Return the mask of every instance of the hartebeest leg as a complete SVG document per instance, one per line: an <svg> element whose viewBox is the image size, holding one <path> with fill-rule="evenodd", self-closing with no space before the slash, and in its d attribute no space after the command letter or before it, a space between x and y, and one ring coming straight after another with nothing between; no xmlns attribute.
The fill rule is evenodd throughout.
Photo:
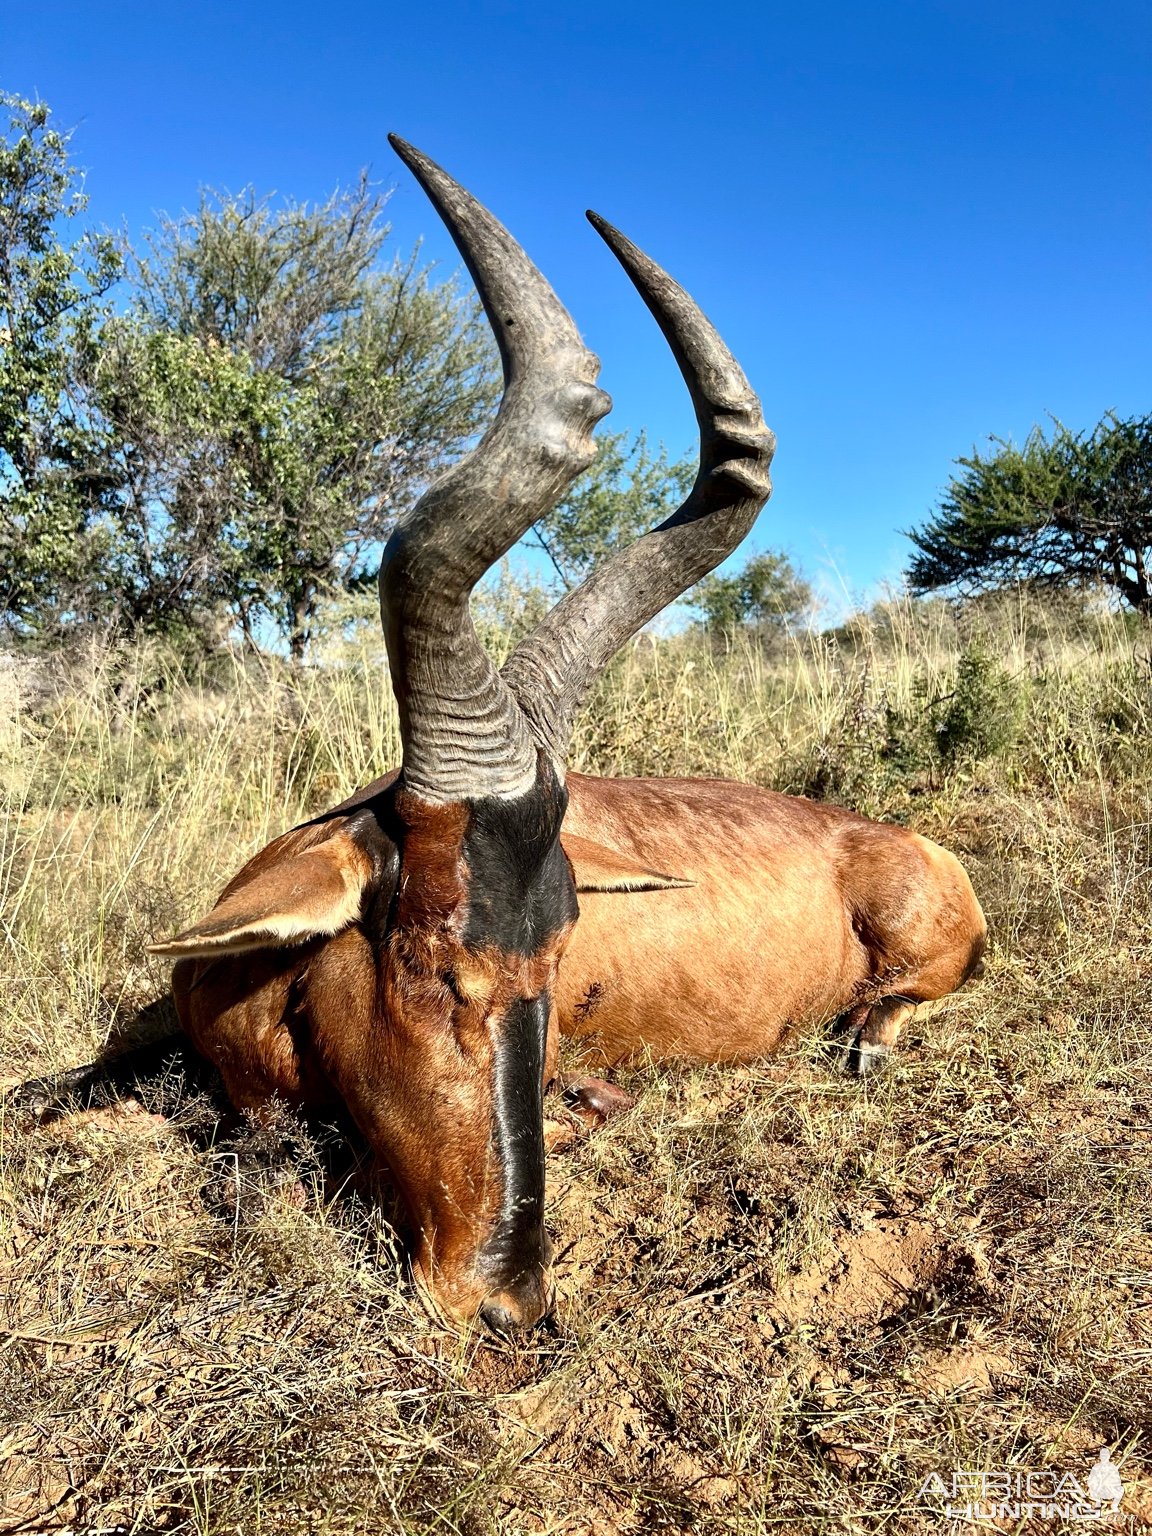
<svg viewBox="0 0 1152 1536"><path fill-rule="evenodd" d="M842 1016L838 1023L837 1034L843 1039L844 1069L863 1077L882 1069L897 1042L903 1025L915 1010L915 1004L903 997L891 996L872 1004L860 1004Z"/></svg>
<svg viewBox="0 0 1152 1536"><path fill-rule="evenodd" d="M634 1106L635 1100L618 1086L601 1079L587 1077L569 1078L561 1084L564 1105L593 1128L597 1128L610 1119Z"/></svg>
<svg viewBox="0 0 1152 1536"><path fill-rule="evenodd" d="M559 1090L564 1112L563 1118L546 1116L544 1124L545 1145L548 1151L565 1150L577 1140L581 1133L598 1129L615 1116L633 1107L635 1100L622 1089L602 1079L583 1077L553 1079L550 1089Z"/></svg>
<svg viewBox="0 0 1152 1536"><path fill-rule="evenodd" d="M859 1061L858 1070L862 1076L884 1065L887 1057L896 1046L902 1028L915 1011L916 1004L906 998L893 996L881 1000L870 1009L868 1019L859 1036L858 1047Z"/></svg>

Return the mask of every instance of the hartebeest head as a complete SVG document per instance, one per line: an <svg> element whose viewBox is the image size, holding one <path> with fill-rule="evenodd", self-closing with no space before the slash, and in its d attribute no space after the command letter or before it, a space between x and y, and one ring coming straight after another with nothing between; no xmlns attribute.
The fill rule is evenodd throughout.
<svg viewBox="0 0 1152 1536"><path fill-rule="evenodd" d="M687 501L660 526L608 560L562 600L498 673L472 627L468 600L479 579L554 505L595 454L591 433L611 402L595 385L599 365L549 286L500 223L428 158L395 137L391 142L434 202L469 267L500 348L506 386L498 416L475 450L441 477L398 525L385 550L380 576L381 609L404 749L400 775L328 835L321 824L299 849L293 897L260 892L260 870L223 898L213 916L162 950L185 955L303 943L318 945L309 972L329 1013L315 1043L324 1068L396 1178L417 1235L416 1264L436 1300L454 1316L481 1314L499 1331L538 1320L548 1305L542 1094L555 1051L552 985L577 914L577 888L642 888L673 882L651 871L622 870L610 858L575 871L559 840L566 807L563 761L575 717L595 676L628 637L724 558L747 533L768 495L773 440L742 371L691 299L634 245L593 213L588 216L624 266L665 333L691 391L701 432L701 469Z"/></svg>

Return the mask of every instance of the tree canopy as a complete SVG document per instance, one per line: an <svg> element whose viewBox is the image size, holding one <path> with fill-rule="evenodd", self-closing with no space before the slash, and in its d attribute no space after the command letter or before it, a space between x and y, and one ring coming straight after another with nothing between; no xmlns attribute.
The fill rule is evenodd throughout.
<svg viewBox="0 0 1152 1536"><path fill-rule="evenodd" d="M10 102L9 136L0 143L0 400L0 620L17 633L46 634L87 621L113 622L124 628L209 633L235 624L250 638L270 626L302 655L320 595L368 580L393 522L442 464L459 454L488 418L499 390L495 350L475 299L410 255L391 254L383 198L364 181L318 206L271 202L253 194L204 194L195 213L164 221L138 254L89 235L68 246L58 232L83 209L65 137L50 129L47 108ZM108 292L122 274L121 303L113 313Z"/></svg>
<svg viewBox="0 0 1152 1536"><path fill-rule="evenodd" d="M251 644L275 634L300 658L314 631L322 598L360 590L374 579L381 549L397 517L484 428L500 392L496 351L477 300L454 280L436 281L417 250L398 255L385 216L386 199L365 180L316 206L208 190L193 212L164 220L136 249L102 234L68 235L86 205L66 135L54 129L46 106L0 96L9 121L0 131L0 629L22 638L47 638L88 625L180 635L206 645L238 630ZM579 583L597 563L661 522L686 498L696 474L696 455L674 458L640 434L605 434L594 464L530 535L566 589ZM710 576L686 598L715 629L787 625L809 607L810 591L782 556L766 553L733 576Z"/></svg>
<svg viewBox="0 0 1152 1536"><path fill-rule="evenodd" d="M814 599L810 584L802 578L784 554L768 551L748 559L743 568L731 574L710 573L696 586L690 600L701 613L706 627L718 633L730 633L742 627L749 627L768 632L780 632L800 624L811 611Z"/></svg>
<svg viewBox="0 0 1152 1536"><path fill-rule="evenodd" d="M996 438L991 453L962 459L936 514L923 528L909 533L917 551L908 572L912 590L921 593L948 588L973 593L1020 581L1045 586L1107 585L1139 613L1152 614L1152 415L1125 419L1109 413L1092 431L1078 434L1055 422L1050 437L1036 427L1021 447Z"/></svg>
<svg viewBox="0 0 1152 1536"><path fill-rule="evenodd" d="M390 229L382 220L383 200L363 182L353 194L338 194L320 207L274 206L252 195L204 197L196 214L164 223L145 256L130 265L135 297L128 313L105 327L105 344L91 379L95 401L113 428L122 493L122 531L130 546L133 581L124 587L136 621L169 623L176 612L209 602L224 606L250 637L259 619L270 619L298 656L304 650L320 594L374 576L377 552L397 516L485 421L496 395L493 348L475 303L450 282L434 286L415 255L379 262Z"/></svg>
<svg viewBox="0 0 1152 1536"><path fill-rule="evenodd" d="M111 239L84 233L69 241L69 228L88 206L68 153L68 137L52 127L47 106L0 94L0 113L8 120L0 142L0 614L15 624L34 623L41 612L75 604L91 570L108 557L108 540L92 516L106 494L105 436L86 408L77 377L81 357L95 345L101 321L108 312L107 295L121 273L121 259Z"/></svg>
<svg viewBox="0 0 1152 1536"><path fill-rule="evenodd" d="M577 585L596 564L664 520L686 497L696 475L696 459L687 456L671 461L663 445L654 453L650 448L643 430L630 441L627 432L601 434L594 463L575 481L565 499L534 526L525 542L544 551L564 589Z"/></svg>

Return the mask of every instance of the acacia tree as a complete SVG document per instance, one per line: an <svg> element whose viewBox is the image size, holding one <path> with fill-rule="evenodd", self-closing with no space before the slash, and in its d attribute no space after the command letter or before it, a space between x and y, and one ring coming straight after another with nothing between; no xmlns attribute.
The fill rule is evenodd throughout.
<svg viewBox="0 0 1152 1536"><path fill-rule="evenodd" d="M83 213L87 203L68 155L68 136L52 126L48 106L0 94L0 112L8 119L0 140L0 625L19 631L46 613L61 615L87 609L91 572L106 560L112 533L102 513L109 491L105 435L76 386L78 358L95 346L109 291L120 274L120 259L110 239L87 233L68 243L66 227Z"/></svg>
<svg viewBox="0 0 1152 1536"><path fill-rule="evenodd" d="M663 521L687 496L698 469L695 455L671 460L662 444L653 454L643 430L630 440L626 432L602 435L593 465L575 482L567 497L531 530L524 543L544 551L565 590L579 584L595 565ZM771 631L799 623L812 607L812 590L782 553L764 552L732 575L709 574L683 597L684 604L700 613L707 628L726 633L744 626Z"/></svg>
<svg viewBox="0 0 1152 1536"><path fill-rule="evenodd" d="M1136 611L1152 615L1152 415L1123 419L1109 412L1091 432L1076 434L1056 422L1050 438L1036 427L1021 448L996 438L992 453L957 460L961 473L954 476L936 514L924 527L909 534L917 550L907 574L913 590L921 593L947 588L976 593L1018 580L1044 586L1108 585Z"/></svg>
<svg viewBox="0 0 1152 1536"><path fill-rule="evenodd" d="M251 194L203 197L196 214L165 222L131 270L135 298L128 315L108 325L89 382L117 445L123 602L130 623L169 628L223 608L251 639L261 618L272 621L298 658L307 645L317 602L326 590L365 581L396 516L482 425L496 398L494 353L476 304L451 281L435 285L416 255L380 262L389 229L383 218L384 200L363 181L353 193L337 194L321 207L276 206Z"/></svg>
<svg viewBox="0 0 1152 1536"><path fill-rule="evenodd" d="M705 626L716 633L730 634L744 626L767 632L782 632L801 623L813 608L812 588L799 574L786 556L777 552L767 551L749 559L743 568L731 574L710 573L693 590L690 601L701 613Z"/></svg>
<svg viewBox="0 0 1152 1536"><path fill-rule="evenodd" d="M663 445L653 454L643 430L629 442L627 433L606 433L598 438L598 450L592 465L574 483L565 499L532 528L524 543L545 552L562 586L567 590L581 582L593 566L662 521L685 498L696 474L696 461L688 456L671 462Z"/></svg>

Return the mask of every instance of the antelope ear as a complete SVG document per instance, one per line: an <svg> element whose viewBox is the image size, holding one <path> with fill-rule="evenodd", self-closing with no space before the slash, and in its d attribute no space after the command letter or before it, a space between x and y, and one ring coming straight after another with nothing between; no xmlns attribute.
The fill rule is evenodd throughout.
<svg viewBox="0 0 1152 1536"><path fill-rule="evenodd" d="M693 881L654 871L632 858L593 841L564 833L561 837L561 844L572 866L578 892L635 892L688 887L694 885Z"/></svg>
<svg viewBox="0 0 1152 1536"><path fill-rule="evenodd" d="M318 845L294 855L285 855L235 890L229 889L206 918L169 940L147 946L150 953L174 958L191 957L208 958L232 953L295 945L317 936L335 934L359 916L363 892L374 868L369 857L349 836L338 832Z"/></svg>

